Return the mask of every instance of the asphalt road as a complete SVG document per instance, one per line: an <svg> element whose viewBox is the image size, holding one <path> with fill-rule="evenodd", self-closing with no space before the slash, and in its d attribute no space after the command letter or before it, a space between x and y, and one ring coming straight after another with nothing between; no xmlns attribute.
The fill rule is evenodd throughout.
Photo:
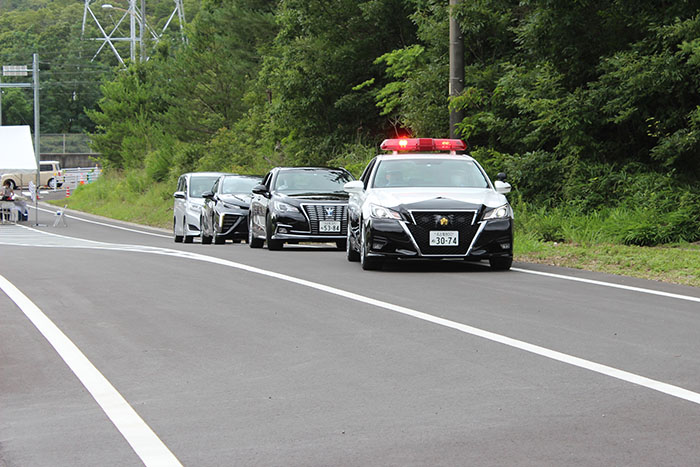
<svg viewBox="0 0 700 467"><path fill-rule="evenodd" d="M167 232L69 213L66 227L52 227L55 215L41 211L37 228L32 220L22 226L0 225L0 350L0 466L117 466L138 465L237 466L566 466L700 466L700 289L558 268L519 264L510 272L493 272L481 265L454 263L399 263L377 272L364 271L330 247L287 247L282 251L252 250L245 244L207 245L174 243Z"/></svg>

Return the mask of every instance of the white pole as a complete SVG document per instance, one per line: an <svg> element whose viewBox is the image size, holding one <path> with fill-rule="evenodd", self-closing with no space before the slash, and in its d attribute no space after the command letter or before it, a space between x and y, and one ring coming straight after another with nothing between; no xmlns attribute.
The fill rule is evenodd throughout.
<svg viewBox="0 0 700 467"><path fill-rule="evenodd" d="M33 53L33 75L34 97L34 125L35 155L37 168L36 177L35 213L35 225L38 226L38 201L40 178L40 116L39 93L39 57L37 53Z"/></svg>

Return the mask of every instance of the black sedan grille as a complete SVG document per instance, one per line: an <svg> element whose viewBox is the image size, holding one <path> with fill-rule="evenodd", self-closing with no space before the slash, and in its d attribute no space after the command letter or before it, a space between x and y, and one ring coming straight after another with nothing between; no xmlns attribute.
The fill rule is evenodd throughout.
<svg viewBox="0 0 700 467"><path fill-rule="evenodd" d="M415 224L407 224L408 228L423 255L447 256L452 255L466 255L480 225L473 223L475 212L471 211L411 211ZM430 231L458 231L458 244L447 246L430 246Z"/></svg>
<svg viewBox="0 0 700 467"><path fill-rule="evenodd" d="M302 206L308 217L310 222L310 230L312 235L322 235L335 236L346 235L347 231L347 205L343 204L304 204ZM340 232L320 232L319 225L319 221L339 221L341 226Z"/></svg>

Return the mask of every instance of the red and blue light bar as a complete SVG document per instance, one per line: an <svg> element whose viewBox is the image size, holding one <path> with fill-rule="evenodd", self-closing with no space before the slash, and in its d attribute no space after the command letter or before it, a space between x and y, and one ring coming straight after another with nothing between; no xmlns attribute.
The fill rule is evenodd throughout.
<svg viewBox="0 0 700 467"><path fill-rule="evenodd" d="M400 138L396 139L387 139L382 142L380 146L382 150L398 152L442 151L448 151L453 152L455 151L466 150L466 143L459 139L416 138Z"/></svg>

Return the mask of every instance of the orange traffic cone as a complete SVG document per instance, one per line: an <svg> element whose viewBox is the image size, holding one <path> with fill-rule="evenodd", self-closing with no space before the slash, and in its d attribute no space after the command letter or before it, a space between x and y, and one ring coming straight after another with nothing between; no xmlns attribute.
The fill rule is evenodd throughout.
<svg viewBox="0 0 700 467"><path fill-rule="evenodd" d="M68 186L66 186L66 193L65 197L68 198L70 195L70 187Z"/></svg>

